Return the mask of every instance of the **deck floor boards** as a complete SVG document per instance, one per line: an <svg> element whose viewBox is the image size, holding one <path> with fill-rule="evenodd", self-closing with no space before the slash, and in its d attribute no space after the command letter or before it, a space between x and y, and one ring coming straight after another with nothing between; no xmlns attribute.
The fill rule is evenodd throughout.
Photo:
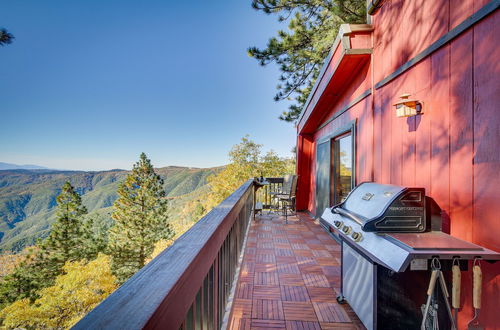
<svg viewBox="0 0 500 330"><path fill-rule="evenodd" d="M303 212L288 218L288 224L278 215L260 215L252 222L247 241L229 324L229 329L333 329L366 329L349 306L337 304L336 298L340 284L340 246L312 219Z"/></svg>

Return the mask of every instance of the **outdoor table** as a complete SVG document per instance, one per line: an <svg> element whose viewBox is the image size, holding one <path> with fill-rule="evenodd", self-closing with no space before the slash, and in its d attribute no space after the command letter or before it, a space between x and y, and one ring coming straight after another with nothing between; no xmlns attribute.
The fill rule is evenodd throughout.
<svg viewBox="0 0 500 330"><path fill-rule="evenodd" d="M265 186L270 184L270 182L266 180L262 181L254 180L254 219L255 221L255 216L257 211L262 211L263 207L262 208L262 203L257 203L256 196L257 190ZM257 208L257 205L260 204L260 209Z"/></svg>

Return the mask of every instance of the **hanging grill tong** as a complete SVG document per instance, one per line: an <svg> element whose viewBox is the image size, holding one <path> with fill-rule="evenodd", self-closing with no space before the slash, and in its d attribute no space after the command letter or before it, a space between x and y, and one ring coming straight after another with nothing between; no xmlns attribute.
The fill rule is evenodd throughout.
<svg viewBox="0 0 500 330"><path fill-rule="evenodd" d="M441 270L441 265L438 258L433 258L431 263L431 267L432 271L428 289L427 292L427 301L425 305L423 313L423 317L421 325L421 330L425 330L429 328L426 325L429 314L429 310L433 299L433 295L435 295L435 289L436 283L439 279L439 284L444 297L444 299L448 314L452 324L452 328L450 329L457 330L455 320L452 314L451 307L449 303L449 295L446 284L443 274ZM437 315L433 315L433 328L438 329L437 319Z"/></svg>

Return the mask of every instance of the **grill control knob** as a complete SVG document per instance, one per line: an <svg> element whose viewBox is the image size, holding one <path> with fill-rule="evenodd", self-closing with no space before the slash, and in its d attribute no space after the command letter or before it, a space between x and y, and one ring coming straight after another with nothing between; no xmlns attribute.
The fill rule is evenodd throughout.
<svg viewBox="0 0 500 330"><path fill-rule="evenodd" d="M358 232L353 232L351 236L355 242L360 242L362 239L362 234Z"/></svg>
<svg viewBox="0 0 500 330"><path fill-rule="evenodd" d="M343 222L338 220L334 221L334 226L337 228L341 228L343 224Z"/></svg>
<svg viewBox="0 0 500 330"><path fill-rule="evenodd" d="M343 230L344 234L349 235L351 233L352 229L350 226L346 225L345 224L342 228L342 232Z"/></svg>

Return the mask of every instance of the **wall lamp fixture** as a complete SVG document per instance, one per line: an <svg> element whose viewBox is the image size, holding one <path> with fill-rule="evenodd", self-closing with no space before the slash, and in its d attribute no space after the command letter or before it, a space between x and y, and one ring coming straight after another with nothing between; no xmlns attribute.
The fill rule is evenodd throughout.
<svg viewBox="0 0 500 330"><path fill-rule="evenodd" d="M417 115L422 114L422 103L415 99L409 99L411 94L405 93L400 96L400 100L394 104L396 111L396 117L408 117Z"/></svg>

